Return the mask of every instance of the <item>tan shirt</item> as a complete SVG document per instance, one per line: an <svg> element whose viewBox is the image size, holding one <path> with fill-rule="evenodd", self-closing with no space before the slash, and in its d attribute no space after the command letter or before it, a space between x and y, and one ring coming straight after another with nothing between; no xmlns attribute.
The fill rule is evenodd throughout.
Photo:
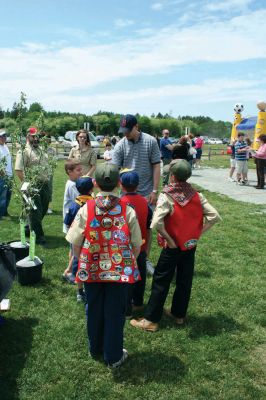
<svg viewBox="0 0 266 400"><path fill-rule="evenodd" d="M167 215L172 213L174 208L174 200L168 195L162 192L159 196L155 211L154 212L151 224L151 229L155 228L157 230L164 227L164 219ZM211 205L201 193L198 193L200 198L201 203L203 210L203 224L204 226L207 222L210 227L220 220L222 219L219 214L215 208Z"/></svg>
<svg viewBox="0 0 266 400"><path fill-rule="evenodd" d="M97 159L97 155L94 149L93 150L90 146L86 146L82 151L79 147L80 146L76 146L71 149L68 159L74 159L80 162L80 163L82 167L82 174L85 175L88 173L92 166L96 165Z"/></svg>
<svg viewBox="0 0 266 400"><path fill-rule="evenodd" d="M78 212L66 236L66 240L71 243L77 246L82 246L84 239L84 231L86 226L87 218L87 208L85 204ZM142 244L142 237L139 225L135 211L132 207L128 206L126 208L126 220L129 227L130 233L130 241L133 247L140 247ZM116 196L116 191L110 192L105 192L101 192L96 195L98 196L102 195L107 196L111 194Z"/></svg>
<svg viewBox="0 0 266 400"><path fill-rule="evenodd" d="M50 171L48 161L48 155L44 150L39 147L35 148L28 143L23 151L22 150L18 150L15 163L15 170L23 171L25 175L25 170L31 168L38 167L39 173L39 177L40 181L48 181L50 176ZM40 166L42 170L40 172Z"/></svg>

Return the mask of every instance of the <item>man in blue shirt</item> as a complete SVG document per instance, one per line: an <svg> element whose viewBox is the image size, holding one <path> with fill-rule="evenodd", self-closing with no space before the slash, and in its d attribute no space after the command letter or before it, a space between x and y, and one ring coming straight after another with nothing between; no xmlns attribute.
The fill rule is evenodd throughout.
<svg viewBox="0 0 266 400"><path fill-rule="evenodd" d="M169 132L166 128L162 131L162 135L163 137L160 142L160 147L163 164L163 166L167 165L168 164L172 161L172 154L173 146L170 139L169 138ZM168 182L169 176L170 175L165 172L163 172L163 185L166 185Z"/></svg>

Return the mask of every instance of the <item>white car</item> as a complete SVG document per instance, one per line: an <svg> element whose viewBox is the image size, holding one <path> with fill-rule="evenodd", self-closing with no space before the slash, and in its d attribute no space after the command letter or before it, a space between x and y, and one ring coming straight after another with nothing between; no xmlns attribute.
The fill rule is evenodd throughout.
<svg viewBox="0 0 266 400"><path fill-rule="evenodd" d="M78 131L67 131L64 137L65 138L63 142L64 146L70 145L70 149L71 148L77 145L78 143L76 140L76 135ZM89 134L91 146L96 152L97 154L98 159L100 155L100 145L95 136L90 132L89 133Z"/></svg>

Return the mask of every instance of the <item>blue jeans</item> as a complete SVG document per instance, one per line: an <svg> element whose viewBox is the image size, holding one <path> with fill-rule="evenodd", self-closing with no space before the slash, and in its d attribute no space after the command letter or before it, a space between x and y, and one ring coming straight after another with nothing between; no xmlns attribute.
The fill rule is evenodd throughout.
<svg viewBox="0 0 266 400"><path fill-rule="evenodd" d="M104 359L106 363L114 363L120 360L123 354L123 332L125 319L127 288L127 284L117 283L97 283L85 283L84 286L86 295L88 315L87 316L87 329L89 341L89 349L92 356L95 356L103 353Z"/></svg>
<svg viewBox="0 0 266 400"><path fill-rule="evenodd" d="M6 186L6 181L4 178L0 178L0 217L7 215L7 209L10 202L11 196L11 192L10 188Z"/></svg>

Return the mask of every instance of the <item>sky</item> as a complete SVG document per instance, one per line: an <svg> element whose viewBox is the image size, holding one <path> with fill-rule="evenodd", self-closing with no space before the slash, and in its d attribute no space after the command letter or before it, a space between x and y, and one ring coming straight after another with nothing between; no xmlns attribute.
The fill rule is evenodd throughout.
<svg viewBox="0 0 266 400"><path fill-rule="evenodd" d="M101 110L119 113L137 113L149 116L153 113L167 113L175 117L182 115L205 115L217 120L233 121L235 103L244 104L243 116L257 115L256 102L266 99L266 0L134 0L129 1L113 0L48 0L44 2L29 0L0 1L0 106L5 109L12 108L14 102L19 100L21 90L27 95L28 105L36 101L41 103L46 110L54 111L82 112L90 115Z"/></svg>

